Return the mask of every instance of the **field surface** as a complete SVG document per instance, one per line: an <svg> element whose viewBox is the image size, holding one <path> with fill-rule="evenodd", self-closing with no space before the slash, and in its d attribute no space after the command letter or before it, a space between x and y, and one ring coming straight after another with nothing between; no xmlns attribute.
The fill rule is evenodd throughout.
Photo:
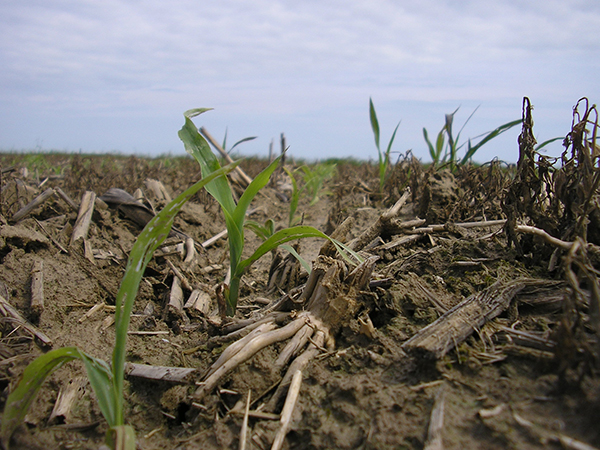
<svg viewBox="0 0 600 450"><path fill-rule="evenodd" d="M218 203L203 190L192 198L175 220L176 232L155 253L142 279L128 336L125 419L136 430L139 449L239 449L246 399L251 395L245 449L268 449L276 438L290 374L281 382L291 363L301 368L301 384L282 449L504 449L587 448L574 445L600 446L600 386L596 373L600 252L597 164L585 138L568 150L562 170L544 167L522 143L522 160L516 168L494 162L479 167L462 166L452 170L427 167L407 156L391 166L381 193L376 165L340 160L313 203L307 190L301 191L296 218L354 247L366 262L357 269L317 238L297 241L296 251L312 265L311 276L285 249L265 255L244 274L236 318L220 317L216 292L226 276L229 254L226 236L208 241L226 228ZM17 320L4 311L0 324L0 407L30 361L48 349L72 345L109 362L114 342L113 306L131 249L146 220L134 204L95 201L89 227L81 239L73 241L81 202L87 190L101 197L113 187L125 190L154 212L202 177L198 165L190 158L155 158L45 154L1 154L0 294L22 317ZM50 376L12 440L11 449L99 449L107 427L80 362L69 362ZM251 330L241 327L269 317L271 330L305 319L307 334L287 360L279 358L291 339L274 341L230 369L212 386L203 385L211 366L230 345ZM280 169L250 205L246 219L262 224L272 218L276 230L288 226L293 183ZM135 372L148 365L192 369L176 382L150 379ZM253 179L268 163L251 158L240 166ZM247 228L245 256L259 246L262 240ZM18 212L47 190L47 197L20 218ZM73 398L59 411L54 410L58 397L70 391ZM191 304L192 292L206 302ZM299 188L305 185L299 171L295 172ZM303 292L316 279L313 294ZM31 305L42 294L43 304ZM299 166L287 161L290 171Z"/></svg>

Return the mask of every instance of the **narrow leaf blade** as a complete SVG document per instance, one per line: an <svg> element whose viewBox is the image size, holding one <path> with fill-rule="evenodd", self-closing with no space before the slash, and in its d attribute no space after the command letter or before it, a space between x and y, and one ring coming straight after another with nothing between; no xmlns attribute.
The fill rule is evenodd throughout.
<svg viewBox="0 0 600 450"><path fill-rule="evenodd" d="M202 176L206 177L221 167L216 157L213 153L207 141L201 135L190 118L208 110L204 108L202 109L189 110L184 113L185 119L184 125L178 134L184 145L186 151L196 159L201 168ZM235 209L235 204L231 190L227 179L219 177L206 186L207 191L215 198L223 208L231 212Z"/></svg>
<svg viewBox="0 0 600 450"><path fill-rule="evenodd" d="M424 126L423 131L423 133L424 139L429 148L429 152L433 162L436 163L437 156L434 148L432 144L429 139L428 133L426 128Z"/></svg>
<svg viewBox="0 0 600 450"><path fill-rule="evenodd" d="M370 103L369 107L370 111L370 120L373 133L377 149L378 149L379 152L380 146L380 130L376 113L372 99L370 97Z"/></svg>
<svg viewBox="0 0 600 450"><path fill-rule="evenodd" d="M142 276L154 252L169 234L176 215L186 202L201 189L211 182L228 173L236 167L239 163L232 163L210 174L189 188L164 207L146 226L136 241L131 251L124 276L117 294L115 318L116 332L116 340L112 358L113 364L112 368L117 404L115 410L115 425L123 425L122 399L126 342L130 316Z"/></svg>
<svg viewBox="0 0 600 450"><path fill-rule="evenodd" d="M280 246L282 247L281 248L287 251L295 257L305 270L306 270L308 274L310 274L312 269L310 265L292 246L285 244Z"/></svg>
<svg viewBox="0 0 600 450"><path fill-rule="evenodd" d="M89 381L96 396L99 407L108 424L112 427L117 425L117 404L116 399L117 393L114 388L113 377L110 367L104 361L90 356L81 351L81 359L84 363Z"/></svg>
<svg viewBox="0 0 600 450"><path fill-rule="evenodd" d="M314 237L330 240L340 250L347 251L360 262L362 259L359 255L322 232L311 226L303 226L301 225L277 231L267 240L260 245L250 257L242 261L238 267L237 276L241 276L244 270L265 254L281 245L293 240ZM344 256L343 252L340 253Z"/></svg>
<svg viewBox="0 0 600 450"><path fill-rule="evenodd" d="M52 372L67 362L81 357L79 350L74 347L65 347L50 351L40 356L31 362L26 368L19 383L13 391L8 396L4 409L0 431L0 437L3 446L8 449L10 439L15 430L22 422L28 410L45 380Z"/></svg>
<svg viewBox="0 0 600 450"><path fill-rule="evenodd" d="M239 227L243 226L247 209L254 198L258 193L269 181L271 175L279 163L281 156L272 161L269 166L256 176L241 196L232 216L234 220L238 225Z"/></svg>
<svg viewBox="0 0 600 450"><path fill-rule="evenodd" d="M257 138L257 136L250 136L252 137L247 137L240 140L235 143L234 144L228 152L229 153L237 146L245 142L251 141ZM225 148L224 146L223 148Z"/></svg>
<svg viewBox="0 0 600 450"><path fill-rule="evenodd" d="M462 165L466 164L481 147L499 135L517 125L522 124L522 119L518 119L507 123L500 126L486 134L484 138L475 145L471 147L470 141L469 143L467 152L463 158L460 163Z"/></svg>

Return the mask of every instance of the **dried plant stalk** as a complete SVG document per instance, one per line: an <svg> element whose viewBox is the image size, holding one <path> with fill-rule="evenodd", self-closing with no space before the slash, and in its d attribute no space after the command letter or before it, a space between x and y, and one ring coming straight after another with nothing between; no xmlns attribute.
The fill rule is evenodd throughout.
<svg viewBox="0 0 600 450"><path fill-rule="evenodd" d="M488 288L471 296L447 312L434 322L424 328L403 344L402 348L413 354L436 359L445 355L449 350L463 342L472 332L478 329L488 321L496 317L508 308L515 295L529 284L536 282L535 280L519 280L506 283L501 281L495 283Z"/></svg>
<svg viewBox="0 0 600 450"><path fill-rule="evenodd" d="M80 239L85 239L88 233L92 218L96 196L95 192L87 191L83 194L77 219L74 227L70 243L71 247Z"/></svg>
<svg viewBox="0 0 600 450"><path fill-rule="evenodd" d="M43 260L36 260L33 265L31 272L31 305L30 303L32 318L39 319L44 309L43 269Z"/></svg>

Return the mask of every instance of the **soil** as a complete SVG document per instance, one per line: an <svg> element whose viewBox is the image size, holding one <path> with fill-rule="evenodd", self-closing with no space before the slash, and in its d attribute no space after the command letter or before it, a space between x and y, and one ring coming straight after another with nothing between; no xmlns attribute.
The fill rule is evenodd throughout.
<svg viewBox="0 0 600 450"><path fill-rule="evenodd" d="M517 170L497 163L476 167L434 170L407 156L392 168L383 193L379 192L378 168L371 164L337 160L336 176L326 181L318 201L311 206L309 197L302 194L297 213L304 223L330 234L346 217L356 219L347 240L358 236L398 199L408 186L412 194L398 216L403 221L425 218L424 226L447 224L443 230L424 233L415 240L392 247L396 234L383 231L369 252L379 258L367 293L364 311L376 329L366 333L357 317L344 324L335 338L335 349L317 356L303 373L303 382L283 449L425 449L434 402L443 395L443 449L519 449L563 448L558 439L567 437L599 447L600 386L593 361L595 336L585 308L577 309L585 325L571 328L571 340L560 339L561 323L568 319L564 306L574 293L566 287L563 266L548 267L555 248L538 237L521 236L517 246L510 242L501 225L468 229L454 224L508 218L503 203ZM197 164L190 158L155 158L50 154L39 155L0 154L2 196L0 200L0 294L52 341L52 349L72 345L109 362L114 341L113 310L115 297L140 226L113 208L97 203L85 244L69 244L78 213L59 195L52 196L17 223L11 219L18 210L47 188L60 188L78 204L85 190L101 195L111 188L120 188L132 194L140 188L148 204L158 210L166 203L147 188L146 179L158 179L173 198L201 177ZM136 430L139 449L238 449L243 416L228 412L252 390L253 410L269 398L281 375L272 368L285 342L264 349L225 378L218 390L203 399L203 409L194 408L187 399L195 386L126 378L126 421ZM182 270L190 283L210 296L216 310L215 290L227 273L228 248L226 237L198 253L196 264L185 267L182 253L156 254L146 270L135 304L130 330L148 332L128 336L127 361L150 365L197 368L204 373L228 345L210 346L209 339L222 333L209 316L187 310L185 319L171 315L167 306L174 276L171 264ZM13 437L11 449L100 449L107 429L80 362L70 362L49 376L26 418ZM517 296L512 306L433 362L407 358L402 344L465 299L491 286L496 280L547 279L548 288L541 297L530 291ZM29 362L46 350L27 331L4 319L0 324L0 407ZM201 244L226 228L217 203L203 190L178 215L174 226ZM282 173L252 201L249 218L263 224L270 217L279 228L288 225L290 187ZM243 318L283 292L268 290L272 254L259 260L244 276L237 318ZM250 418L248 448L270 448L279 426L279 421ZM80 383L79 394L69 411L49 420L60 390L71 383ZM43 310L31 310L32 266L43 261ZM299 253L312 262L324 242L313 238L299 243ZM507 328L527 333L543 344L538 348L510 337ZM247 159L241 165L251 178L266 166L265 160ZM248 229L246 251L247 255L262 242ZM279 289L286 291L307 281L303 273ZM581 358L565 358L567 343ZM172 236L165 245L178 245L182 239ZM87 316L93 306L108 305Z"/></svg>

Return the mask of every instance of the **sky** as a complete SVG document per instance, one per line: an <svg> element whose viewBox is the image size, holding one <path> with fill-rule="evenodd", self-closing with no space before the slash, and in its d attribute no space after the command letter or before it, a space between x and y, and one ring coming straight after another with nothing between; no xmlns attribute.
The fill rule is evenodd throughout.
<svg viewBox="0 0 600 450"><path fill-rule="evenodd" d="M454 121L455 134L478 107L460 134L461 143L520 117L524 95L533 103L534 132L539 142L570 132L573 105L584 95L593 103L600 101L600 2L596 0L439 0L399 1L377 0L171 0L18 0L0 0L0 151L39 150L149 155L186 154L177 133L183 124L183 111L206 106L215 109L193 119L221 142L227 130L228 147L241 138L258 136L236 148L240 156L267 155L271 141L278 152L283 132L292 157L312 160L349 157L378 160L369 118L369 98L373 99L381 127L381 147L386 147L395 126L400 122L392 150L397 157L408 150L424 161L431 160L423 135L424 126L434 138L444 123L444 115L458 109ZM474 159L482 163L496 157L511 163L518 159L517 126L480 149ZM559 142L547 147L547 154L558 155L563 150Z"/></svg>

